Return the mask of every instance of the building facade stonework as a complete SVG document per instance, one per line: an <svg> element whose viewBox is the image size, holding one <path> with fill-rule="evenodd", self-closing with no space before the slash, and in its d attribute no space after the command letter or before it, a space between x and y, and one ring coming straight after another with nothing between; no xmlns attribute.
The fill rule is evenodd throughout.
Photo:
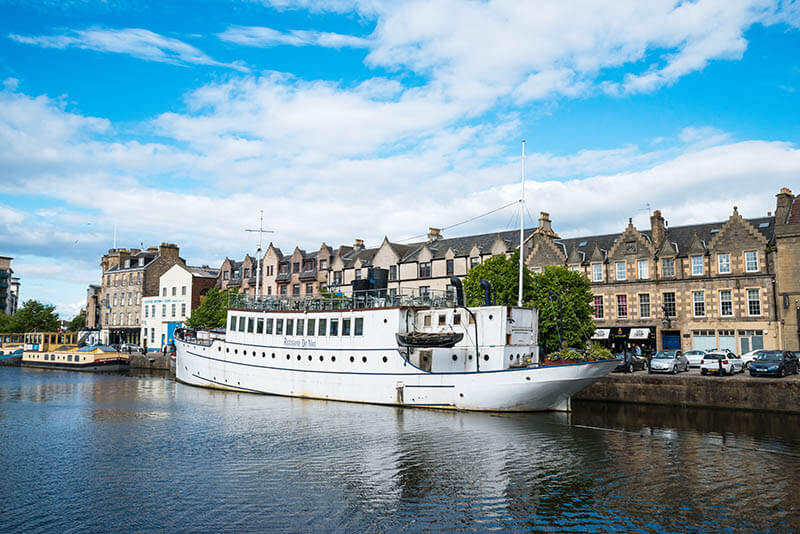
<svg viewBox="0 0 800 534"><path fill-rule="evenodd" d="M784 348L796 351L800 350L800 196L794 196L791 190L784 188L777 196L777 205L775 215L775 248L777 308L781 329L780 335Z"/></svg>

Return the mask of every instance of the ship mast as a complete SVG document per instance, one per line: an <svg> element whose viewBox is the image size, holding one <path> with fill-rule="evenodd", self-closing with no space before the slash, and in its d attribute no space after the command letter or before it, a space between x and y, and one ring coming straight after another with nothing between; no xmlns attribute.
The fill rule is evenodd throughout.
<svg viewBox="0 0 800 534"><path fill-rule="evenodd" d="M521 196L519 202L520 206L520 227L519 250L519 268L518 291L518 306L522 307L523 291L523 268L524 270L523 255L524 227L525 189L525 140L522 140L521 174Z"/></svg>
<svg viewBox="0 0 800 534"><path fill-rule="evenodd" d="M256 285L256 299L259 299L261 295L261 267L262 241L264 233L275 233L271 230L263 230L263 210L260 210L260 223L258 229L245 229L246 232L259 232L259 243L256 255L257 266Z"/></svg>

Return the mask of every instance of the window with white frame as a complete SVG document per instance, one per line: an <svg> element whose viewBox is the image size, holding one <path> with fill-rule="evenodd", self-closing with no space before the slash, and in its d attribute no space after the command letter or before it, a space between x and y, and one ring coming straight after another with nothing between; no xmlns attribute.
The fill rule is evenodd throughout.
<svg viewBox="0 0 800 534"><path fill-rule="evenodd" d="M662 258L661 262L662 272L663 277L674 277L674 258Z"/></svg>
<svg viewBox="0 0 800 534"><path fill-rule="evenodd" d="M639 310L641 318L650 318L650 294L639 294Z"/></svg>
<svg viewBox="0 0 800 534"><path fill-rule="evenodd" d="M761 310L760 293L759 289L747 289L747 295L748 315L752 316L756 316L761 315Z"/></svg>
<svg viewBox="0 0 800 534"><path fill-rule="evenodd" d="M603 319L604 317L603 300L603 296L594 296L593 301L593 314L595 319Z"/></svg>
<svg viewBox="0 0 800 534"><path fill-rule="evenodd" d="M718 270L719 274L730 274L731 272L730 253L722 253L717 255L718 263Z"/></svg>
<svg viewBox="0 0 800 534"><path fill-rule="evenodd" d="M602 264L596 263L592 265L592 280L595 282L600 282L603 280L602 271Z"/></svg>
<svg viewBox="0 0 800 534"><path fill-rule="evenodd" d="M627 318L628 314L627 299L627 295L617 295L617 314L618 318Z"/></svg>
<svg viewBox="0 0 800 534"><path fill-rule="evenodd" d="M698 255L699 256L691 256L691 272L692 276L698 276L703 274L703 257Z"/></svg>
<svg viewBox="0 0 800 534"><path fill-rule="evenodd" d="M745 251L745 268L746 272L758 272L758 256L757 251Z"/></svg>
<svg viewBox="0 0 800 534"><path fill-rule="evenodd" d="M474 268L476 266L480 263L480 257L471 257L470 260L470 268Z"/></svg>
<svg viewBox="0 0 800 534"><path fill-rule="evenodd" d="M723 317L729 317L733 316L732 290L720 290L720 315Z"/></svg>
<svg viewBox="0 0 800 534"><path fill-rule="evenodd" d="M705 317L705 304L704 291L692 291L693 299L693 313L695 317Z"/></svg>
<svg viewBox="0 0 800 534"><path fill-rule="evenodd" d="M536 274L541 274L542 270L542 268L540 267L534 267L532 270L533 273Z"/></svg>
<svg viewBox="0 0 800 534"><path fill-rule="evenodd" d="M615 264L616 280L626 280L626 266L625 262L616 262Z"/></svg>
<svg viewBox="0 0 800 534"><path fill-rule="evenodd" d="M645 259L638 261L638 275L639 279L649 279L649 260Z"/></svg>
<svg viewBox="0 0 800 534"><path fill-rule="evenodd" d="M181 305L181 316L184 317L186 316L186 305L187 304L183 303Z"/></svg>

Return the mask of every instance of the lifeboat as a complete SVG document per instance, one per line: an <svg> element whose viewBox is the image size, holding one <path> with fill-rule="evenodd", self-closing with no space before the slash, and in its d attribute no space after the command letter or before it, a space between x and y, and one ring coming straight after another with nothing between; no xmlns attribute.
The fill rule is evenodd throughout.
<svg viewBox="0 0 800 534"><path fill-rule="evenodd" d="M452 348L463 339L464 333L448 332L439 333L419 332L416 331L404 334L398 333L395 334L399 346L414 348Z"/></svg>

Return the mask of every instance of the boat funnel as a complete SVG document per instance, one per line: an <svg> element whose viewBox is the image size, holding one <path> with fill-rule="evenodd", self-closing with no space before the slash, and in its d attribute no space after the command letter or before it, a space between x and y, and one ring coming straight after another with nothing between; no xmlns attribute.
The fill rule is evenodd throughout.
<svg viewBox="0 0 800 534"><path fill-rule="evenodd" d="M451 276L450 281L451 285L455 288L456 304L459 307L464 307L464 303L463 288L461 280L456 276Z"/></svg>

